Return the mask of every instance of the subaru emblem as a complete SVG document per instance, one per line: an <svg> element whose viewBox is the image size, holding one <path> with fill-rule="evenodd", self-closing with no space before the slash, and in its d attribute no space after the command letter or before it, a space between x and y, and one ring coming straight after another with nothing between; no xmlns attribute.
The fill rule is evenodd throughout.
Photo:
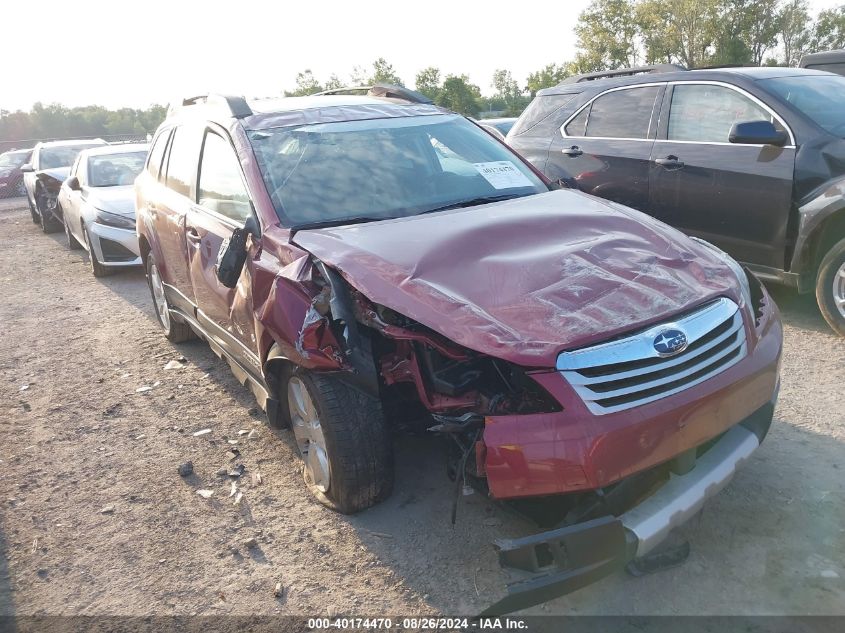
<svg viewBox="0 0 845 633"><path fill-rule="evenodd" d="M675 328L668 328L663 330L654 338L653 343L654 348L660 356L672 356L686 349L688 342L686 334L682 330Z"/></svg>

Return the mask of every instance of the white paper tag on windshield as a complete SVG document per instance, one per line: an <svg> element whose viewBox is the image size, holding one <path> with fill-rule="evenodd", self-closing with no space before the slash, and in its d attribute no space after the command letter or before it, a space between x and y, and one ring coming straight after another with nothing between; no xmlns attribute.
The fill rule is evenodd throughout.
<svg viewBox="0 0 845 633"><path fill-rule="evenodd" d="M522 172L518 170L514 164L508 161L496 161L492 162L475 163L474 166L481 175L496 189L504 189L526 187L531 187L532 183Z"/></svg>

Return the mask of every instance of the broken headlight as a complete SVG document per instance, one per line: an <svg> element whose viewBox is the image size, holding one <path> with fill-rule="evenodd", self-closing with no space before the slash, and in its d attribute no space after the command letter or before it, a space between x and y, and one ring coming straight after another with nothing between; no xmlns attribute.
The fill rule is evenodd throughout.
<svg viewBox="0 0 845 633"><path fill-rule="evenodd" d="M96 209L95 212L95 219L97 223L112 227L135 231L136 225L135 218Z"/></svg>
<svg viewBox="0 0 845 633"><path fill-rule="evenodd" d="M750 273L728 254L709 242L699 238L690 236L691 239L712 251L715 254L732 270L740 286L743 301L745 305L752 306L751 285L749 278Z"/></svg>

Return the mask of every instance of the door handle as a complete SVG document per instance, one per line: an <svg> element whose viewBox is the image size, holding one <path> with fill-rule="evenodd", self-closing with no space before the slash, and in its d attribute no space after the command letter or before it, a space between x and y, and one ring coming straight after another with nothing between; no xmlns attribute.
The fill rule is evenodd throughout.
<svg viewBox="0 0 845 633"><path fill-rule="evenodd" d="M679 160L677 156L671 155L664 158L659 158L654 160L655 163L669 170L680 169L684 167L684 162Z"/></svg>
<svg viewBox="0 0 845 633"><path fill-rule="evenodd" d="M570 147L562 150L561 151L562 153L570 157L574 157L581 156L583 152L578 146L574 145Z"/></svg>

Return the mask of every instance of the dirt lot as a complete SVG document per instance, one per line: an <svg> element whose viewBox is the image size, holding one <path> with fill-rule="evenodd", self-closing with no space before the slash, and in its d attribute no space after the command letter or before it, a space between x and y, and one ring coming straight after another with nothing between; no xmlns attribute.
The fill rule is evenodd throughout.
<svg viewBox="0 0 845 633"><path fill-rule="evenodd" d="M528 533L526 527L477 494L462 498L457 527L449 523L451 485L437 443L429 438L400 441L396 492L385 504L354 517L339 516L314 503L305 492L290 432L271 433L248 390L236 383L226 366L201 341L173 347L158 332L143 274L136 270L97 281L79 251L67 251L64 235L44 236L18 204L0 205L0 365L0 614L350 614L474 613L502 595L502 579L489 540ZM734 480L681 534L692 542L692 555L684 566L637 580L622 573L527 613L608 614L845 614L845 342L831 334L810 300L779 289L786 327L783 389L772 432L760 450ZM248 469L240 481L241 503L234 505L228 478L217 470L239 462ZM192 459L195 475L183 480L176 467ZM185 356L184 368L164 370L166 362ZM241 459L227 460L235 440ZM208 500L195 493L198 488L215 491ZM276 582L283 583L283 595L273 598ZM238 433L256 429L257 440Z"/></svg>

